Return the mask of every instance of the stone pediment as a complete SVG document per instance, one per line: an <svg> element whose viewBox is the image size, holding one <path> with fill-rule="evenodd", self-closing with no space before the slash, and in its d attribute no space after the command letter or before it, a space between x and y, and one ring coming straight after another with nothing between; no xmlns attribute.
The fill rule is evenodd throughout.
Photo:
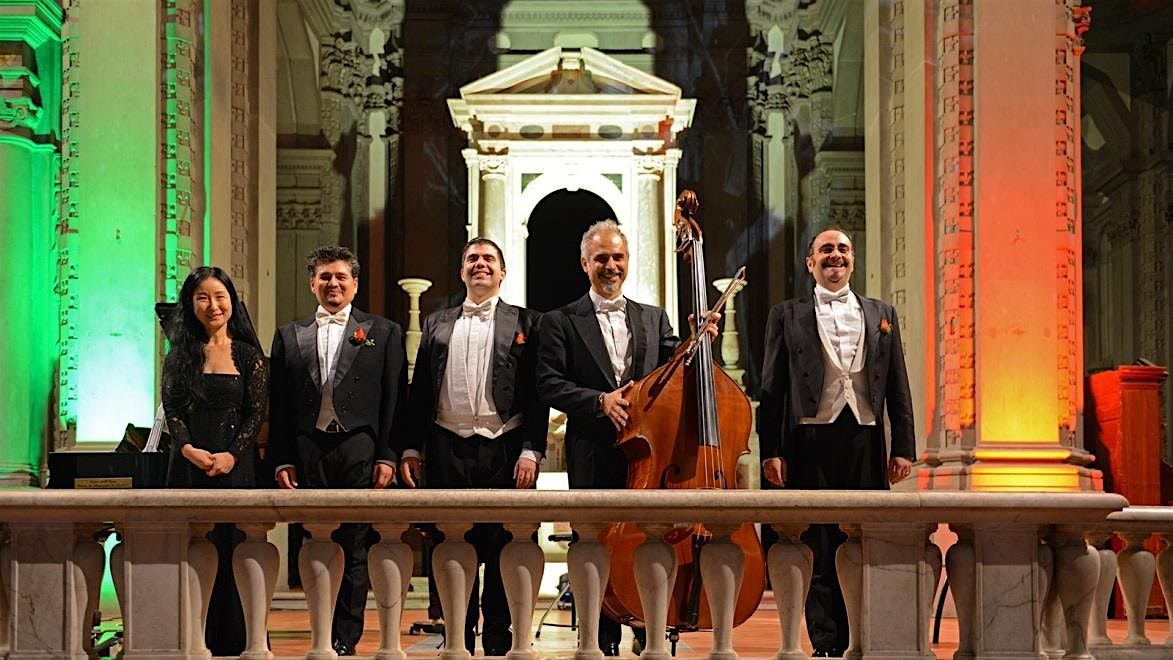
<svg viewBox="0 0 1173 660"><path fill-rule="evenodd" d="M598 139L659 139L666 143L673 142L677 133L690 124L696 100L681 98L681 89L672 83L642 71L592 48L570 49L554 47L462 87L459 98L448 101L453 123L466 132L474 143L485 140Z"/></svg>

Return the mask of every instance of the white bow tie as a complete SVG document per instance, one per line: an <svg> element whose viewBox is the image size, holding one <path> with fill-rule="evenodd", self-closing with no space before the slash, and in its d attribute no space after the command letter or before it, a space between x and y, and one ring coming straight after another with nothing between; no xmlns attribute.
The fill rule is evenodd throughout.
<svg viewBox="0 0 1173 660"><path fill-rule="evenodd" d="M607 313L617 311L624 311L626 307L626 300L622 297L615 300L602 300L597 302L596 311Z"/></svg>
<svg viewBox="0 0 1173 660"><path fill-rule="evenodd" d="M345 326L348 320L347 315L342 312L332 314L324 311L316 311L315 317L318 327L330 324L336 324Z"/></svg>
<svg viewBox="0 0 1173 660"><path fill-rule="evenodd" d="M836 292L832 292L821 290L816 293L820 304L828 304L832 302L837 302L845 304L849 301L850 291L849 287L845 287Z"/></svg>
<svg viewBox="0 0 1173 660"><path fill-rule="evenodd" d="M492 300L487 300L479 304L466 301L462 303L462 315L468 317L475 317L484 320L491 319L492 310Z"/></svg>

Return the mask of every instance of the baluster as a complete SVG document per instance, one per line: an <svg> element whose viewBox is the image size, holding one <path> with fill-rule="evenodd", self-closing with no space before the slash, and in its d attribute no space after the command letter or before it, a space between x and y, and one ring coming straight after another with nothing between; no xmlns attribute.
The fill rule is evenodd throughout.
<svg viewBox="0 0 1173 660"><path fill-rule="evenodd" d="M745 557L741 547L731 541L731 535L741 527L736 524L713 524L705 524L713 536L711 541L702 548L700 555L700 571L703 587L708 600L713 629L713 648L709 656L710 660L736 660L739 656L732 646L732 632L735 610L744 574ZM668 589L672 590L673 584L669 582Z"/></svg>
<svg viewBox="0 0 1173 660"><path fill-rule="evenodd" d="M1037 581L1037 592L1040 596L1041 606L1034 625L1039 631L1039 643L1042 654L1050 660L1057 660L1063 657L1066 651L1067 637L1062 605L1059 600L1057 588L1055 584L1054 553L1052 546L1048 544L1040 544L1038 554L1041 569Z"/></svg>
<svg viewBox="0 0 1173 660"><path fill-rule="evenodd" d="M919 579L921 588L922 618L922 632L920 644L925 658L935 658L932 649L932 630L935 613L935 599L941 576L943 559L940 547L927 537L924 547L924 562L921 567ZM936 531L936 525L931 528Z"/></svg>
<svg viewBox="0 0 1173 660"><path fill-rule="evenodd" d="M1099 566L1099 554L1094 548L1090 548L1079 531L1060 527L1053 538L1055 562L1055 584L1064 615L1067 643L1064 658L1070 660L1093 660L1087 649L1087 625L1096 588L1098 584Z"/></svg>
<svg viewBox="0 0 1173 660"><path fill-rule="evenodd" d="M444 660L461 660L471 656L465 646L465 630L468 612L468 604L471 596L477 564L476 552L473 546L465 540L464 536L472 527L472 523L446 524L441 530L446 539L437 545L433 553L432 566L445 620L445 649L440 657Z"/></svg>
<svg viewBox="0 0 1173 660"><path fill-rule="evenodd" d="M206 645L205 631L210 600L218 570L218 553L214 545L205 537L215 526L211 523L192 523L189 527L190 538L187 551L186 574L187 597L186 604L186 617L188 621L185 649L191 658L210 658L211 654Z"/></svg>
<svg viewBox="0 0 1173 660"><path fill-rule="evenodd" d="M568 573L578 615L579 625L578 647L575 654L575 660L598 660L604 656L598 645L598 624L601 611L604 590L609 580L610 558L608 549L597 540L605 525L595 523L573 523L572 526L579 539L573 543L567 552Z"/></svg>
<svg viewBox="0 0 1173 660"><path fill-rule="evenodd" d="M512 535L512 541L503 548L500 558L501 574L508 602L513 631L512 647L506 657L511 660L536 660L539 656L533 647L532 630L533 615L544 569L544 556L540 548L530 537L539 526L534 523L509 523L504 526Z"/></svg>
<svg viewBox="0 0 1173 660"><path fill-rule="evenodd" d="M335 523L303 523L303 528L312 536L304 540L298 558L298 564L308 611L311 637L310 646L306 656L307 660L332 660L338 656L331 647L332 637L332 621L335 604L341 583L344 557L342 549L331 537L331 533L339 526Z"/></svg>
<svg viewBox="0 0 1173 660"><path fill-rule="evenodd" d="M1156 561L1157 575L1162 591L1168 616L1169 632L1165 642L1166 646L1173 646L1173 533L1161 533L1160 538L1166 544L1159 553Z"/></svg>
<svg viewBox="0 0 1173 660"><path fill-rule="evenodd" d="M647 646L640 655L646 660L670 660L671 656L667 650L665 641L669 596L674 586L677 572L676 552L672 546L662 539L674 527L669 523L649 523L639 525L646 535L645 541L634 551L633 560L635 578L644 615L647 638Z"/></svg>
<svg viewBox="0 0 1173 660"><path fill-rule="evenodd" d="M0 526L0 658L6 658L11 646L12 613L11 609L12 589L12 568L11 564L13 556L8 526Z"/></svg>
<svg viewBox="0 0 1173 660"><path fill-rule="evenodd" d="M945 557L949 583L957 613L959 635L958 640L958 649L954 656L954 660L972 660L974 651L974 620L976 609L976 569L973 530L970 526L951 524L950 529L958 535L957 542L949 548Z"/></svg>
<svg viewBox="0 0 1173 660"><path fill-rule="evenodd" d="M246 645L240 660L267 660L273 657L268 645L267 630L268 617L276 584L280 558L278 549L267 539L267 532L274 527L275 523L244 523L236 525L247 537L234 550L232 561L235 582L242 606L246 632Z"/></svg>
<svg viewBox="0 0 1173 660"><path fill-rule="evenodd" d="M1155 562L1153 554L1143 547L1144 542L1150 535L1146 533L1130 532L1123 532L1118 534L1126 545L1118 556L1118 577L1125 604L1128 627L1128 632L1124 642L1124 646L1147 646L1151 644L1144 631L1144 624L1155 571Z"/></svg>
<svg viewBox="0 0 1173 660"><path fill-rule="evenodd" d="M773 527L780 539L769 550L767 559L771 585L773 589L776 603L781 635L780 651L775 655L775 660L806 660L807 656L800 647L802 621L804 606L810 586L813 569L813 551L799 538L808 526L803 524L774 524Z"/></svg>
<svg viewBox="0 0 1173 660"><path fill-rule="evenodd" d="M375 523L375 528L382 540L371 549L368 556L369 573L377 604L380 629L380 646L375 655L375 660L401 660L407 657L401 646L401 621L413 567L413 555L411 547L400 539L412 526L405 523Z"/></svg>
<svg viewBox="0 0 1173 660"><path fill-rule="evenodd" d="M93 614L98 608L98 599L100 591L100 584L105 565L105 553L100 543L95 540L95 535L100 529L99 525L76 524L75 529L76 537L73 555L73 563L75 571L74 584L74 607L80 619L81 628L78 632L78 643L74 645L74 652L87 657L94 657L93 639L92 634Z"/></svg>
<svg viewBox="0 0 1173 660"><path fill-rule="evenodd" d="M862 655L861 633L862 627L862 591L863 569L861 534L860 525L841 525L848 538L840 546L836 552L835 565L848 619L849 631L849 645L843 657L847 659L859 659Z"/></svg>
<svg viewBox="0 0 1173 660"><path fill-rule="evenodd" d="M1114 642L1107 635L1107 616L1112 594L1112 588L1117 580L1118 564L1116 553L1109 546L1098 550L1100 561L1099 577L1089 623L1089 647L1094 649L1113 646ZM1085 535L1085 540L1092 546L1105 545L1110 537L1109 533L1099 530L1094 530Z"/></svg>

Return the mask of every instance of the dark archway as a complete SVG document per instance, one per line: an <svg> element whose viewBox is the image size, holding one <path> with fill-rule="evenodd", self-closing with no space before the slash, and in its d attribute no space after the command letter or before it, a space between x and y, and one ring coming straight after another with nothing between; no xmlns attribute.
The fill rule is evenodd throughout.
<svg viewBox="0 0 1173 660"><path fill-rule="evenodd" d="M528 237L526 247L527 306L543 312L552 310L573 301L584 294L590 285L580 266L580 245L582 234L593 223L603 219L615 217L614 211L602 198L592 192L581 190L573 192L563 189L549 194L536 205L528 220Z"/></svg>

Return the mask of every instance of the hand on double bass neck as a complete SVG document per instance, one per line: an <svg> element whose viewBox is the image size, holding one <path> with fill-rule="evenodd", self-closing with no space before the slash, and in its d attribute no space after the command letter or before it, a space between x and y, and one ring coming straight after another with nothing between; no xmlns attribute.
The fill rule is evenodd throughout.
<svg viewBox="0 0 1173 660"><path fill-rule="evenodd" d="M607 417L615 427L618 432L622 432L629 420L629 414L627 409L630 405L630 401L626 397L633 387L633 383L629 382L616 390L603 394L600 398L600 406L602 415Z"/></svg>

